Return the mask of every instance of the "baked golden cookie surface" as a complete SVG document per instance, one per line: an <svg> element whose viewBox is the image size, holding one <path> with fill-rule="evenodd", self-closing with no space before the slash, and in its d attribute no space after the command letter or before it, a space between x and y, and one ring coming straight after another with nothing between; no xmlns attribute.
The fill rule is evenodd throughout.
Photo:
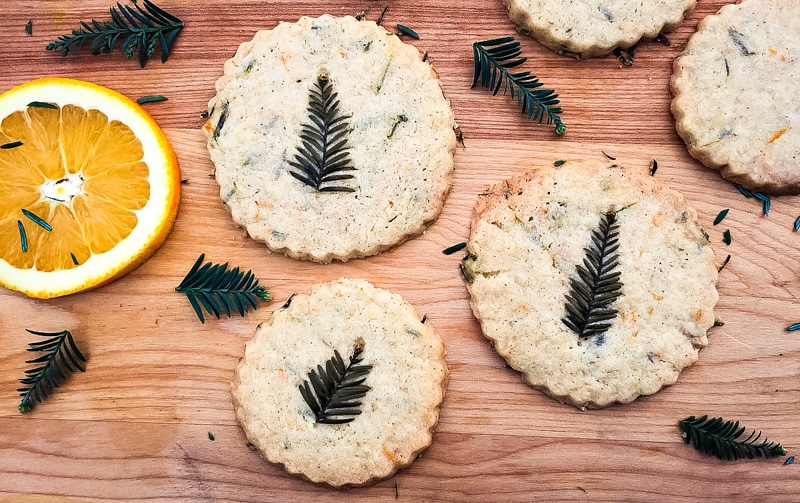
<svg viewBox="0 0 800 503"><path fill-rule="evenodd" d="M675 60L671 86L674 97L671 106L679 135L683 138L691 155L708 167L719 169L722 176L751 190L777 194L800 193L800 66L800 2L779 0L746 0L738 4L725 5L716 15L705 17L689 40L683 53Z"/></svg>
<svg viewBox="0 0 800 503"><path fill-rule="evenodd" d="M371 21L325 15L318 18L303 17L295 23L282 23L273 29L258 32L252 41L243 43L225 66L224 74L216 83L217 94L209 103L210 117L205 129L221 197L236 222L246 228L250 236L291 257L326 262L371 256L421 234L440 212L451 185L455 144L454 117L433 66L423 60L418 50ZM310 164L327 174L316 181L303 170ZM312 104L315 93L320 102Z"/></svg>
<svg viewBox="0 0 800 503"><path fill-rule="evenodd" d="M620 168L599 160L571 161L558 168L543 168L518 176L492 187L476 204L463 270L471 297L471 305L486 337L491 340L496 351L524 376L524 381L561 401L580 407L604 407L616 402L626 403L675 382L682 369L696 362L699 350L707 344L706 332L714 323L717 271L713 253L697 221L696 212L685 204L684 197L643 172ZM568 299L581 296L580 289L587 290L584 306L568 311ZM584 281L582 273L602 270L594 280ZM609 293L610 303L601 301ZM605 324L607 329L591 330Z"/></svg>
<svg viewBox="0 0 800 503"><path fill-rule="evenodd" d="M696 0L502 0L509 10L509 17L517 26L520 31L527 33L555 52L583 58L608 55L616 48L629 48L643 38L655 38L661 32L674 30L687 12L694 8Z"/></svg>
<svg viewBox="0 0 800 503"><path fill-rule="evenodd" d="M282 464L290 473L299 474L310 480L335 486L368 484L387 477L408 464L432 442L432 431L437 421L448 374L443 343L430 325L421 321L414 309L399 296L373 286L365 280L342 279L316 286L309 295L295 294L288 306L275 312L271 320L260 325L254 337L246 345L245 354L236 371L232 388L236 414L249 440L270 462ZM352 420L342 424L322 423L299 388L310 382L309 372L325 367L336 351L349 369L356 354L355 366L371 366L361 385L368 387ZM329 409L329 419L341 419L336 409Z"/></svg>

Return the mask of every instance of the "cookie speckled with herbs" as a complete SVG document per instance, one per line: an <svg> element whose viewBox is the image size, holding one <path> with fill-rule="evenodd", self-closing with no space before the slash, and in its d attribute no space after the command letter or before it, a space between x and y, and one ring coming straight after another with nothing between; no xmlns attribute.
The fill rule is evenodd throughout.
<svg viewBox="0 0 800 503"><path fill-rule="evenodd" d="M695 7L696 0L503 0L509 11L509 16L519 29L535 38L544 45L559 53L583 58L607 55L617 48L629 48L643 38L648 39L656 38L660 33L674 30L683 19L685 14Z"/></svg>
<svg viewBox="0 0 800 503"><path fill-rule="evenodd" d="M604 158L541 168L502 182L480 196L473 213L471 234L462 268L471 297L471 305L486 337L513 368L523 373L524 381L561 401L580 407L597 408L651 394L676 381L682 369L697 361L699 349L707 345L707 330L714 324L717 272L714 255L692 210L681 195L650 176L646 167L638 171L620 168Z"/></svg>
<svg viewBox="0 0 800 503"><path fill-rule="evenodd" d="M675 60L671 86L674 97L671 106L678 132L686 144L690 154L708 167L719 169L722 176L750 190L775 194L800 193L800 78L800 2L780 0L746 0L741 3L722 7L717 14L706 17L689 40L684 52Z"/></svg>
<svg viewBox="0 0 800 503"><path fill-rule="evenodd" d="M371 21L325 15L318 18L303 17L295 23L281 23L273 29L258 32L252 41L241 44L234 57L225 63L224 75L216 82L217 95L209 102L208 144L222 198L235 222L245 227L252 238L265 242L269 248L294 258L325 262L364 257L379 253L418 235L438 217L451 185L455 144L454 116L434 68L416 48L401 41L397 35Z"/></svg>
<svg viewBox="0 0 800 503"><path fill-rule="evenodd" d="M236 414L250 442L271 462L282 464L291 473L301 475L309 480L334 486L363 485L388 477L414 460L432 441L432 431L437 422L448 374L443 343L429 323L419 317L413 307L396 294L375 287L366 281L345 278L315 286L309 295L297 294L268 321L259 326L254 337L247 343L244 356L236 371L232 390Z"/></svg>

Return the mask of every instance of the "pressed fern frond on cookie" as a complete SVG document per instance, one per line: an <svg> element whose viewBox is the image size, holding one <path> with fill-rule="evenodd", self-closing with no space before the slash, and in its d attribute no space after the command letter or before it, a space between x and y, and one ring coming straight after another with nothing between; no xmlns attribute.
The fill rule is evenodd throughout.
<svg viewBox="0 0 800 503"><path fill-rule="evenodd" d="M354 188L334 183L355 178L348 171L355 170L349 155L348 137L350 130L347 116L340 115L338 95L334 90L326 73L321 73L310 91L308 108L309 122L303 125L300 136L301 142L294 160L288 163L293 168L289 173L297 179L321 192L354 192Z"/></svg>
<svg viewBox="0 0 800 503"><path fill-rule="evenodd" d="M67 373L85 370L83 364L87 361L76 345L70 332L66 330L54 333L25 330L30 333L47 339L29 344L28 351L45 353L40 357L26 361L26 363L38 365L25 371L25 377L20 379L20 383L25 386L17 389L22 399L18 407L19 411L23 413L30 411L36 403L40 403L60 385L66 378Z"/></svg>
<svg viewBox="0 0 800 503"><path fill-rule="evenodd" d="M521 52L520 43L512 37L505 37L473 43L474 70L473 89L479 81L481 86L492 90L494 96L502 89L507 90L522 108L521 112L539 123L555 124L555 132L562 136L567 130L559 116L562 112L557 93L553 90L540 88L543 84L528 71L517 71L512 70L526 62L528 58L520 57Z"/></svg>
<svg viewBox="0 0 800 503"><path fill-rule="evenodd" d="M257 300L270 301L272 296L259 282L251 271L243 272L238 267L228 270L228 263L222 264L207 263L201 266L205 254L201 254L198 258L189 272L175 290L186 294L189 301L201 322L204 323L203 309L218 318L223 311L229 318L234 311L243 317L250 307L257 310Z"/></svg>
<svg viewBox="0 0 800 503"><path fill-rule="evenodd" d="M363 383L371 370L372 365L361 365L364 346L364 340L360 338L355 343L352 355L346 367L342 357L338 351L334 350L334 356L326 362L325 367L319 365L308 374L308 378L299 388L302 396L315 415L317 423L328 424L342 424L350 422L361 413L360 409L361 403L359 399L364 397L371 388Z"/></svg>
<svg viewBox="0 0 800 503"><path fill-rule="evenodd" d="M610 321L616 317L617 311L612 305L621 293L622 284L619 279L621 273L617 270L619 263L617 254L619 230L615 212L609 212L602 217L597 229L592 232L591 243L585 247L585 257L583 263L576 266L576 275L570 279L570 292L566 299L566 316L561 321L582 338L604 333L611 325Z"/></svg>
<svg viewBox="0 0 800 503"><path fill-rule="evenodd" d="M745 427L740 427L738 421L724 421L721 417L709 419L706 414L698 418L691 416L678 422L683 430L684 443L692 443L695 448L705 453L713 455L722 460L736 460L746 458L784 456L788 451L778 443L768 442L766 438L760 442L761 432L752 431L746 438L742 439L746 429Z"/></svg>
<svg viewBox="0 0 800 503"><path fill-rule="evenodd" d="M99 22L93 19L90 23L81 21L81 28L73 30L71 34L61 36L46 46L46 50L59 50L62 56L81 47L87 41L91 41L90 52L96 54L114 51L118 41L122 39L120 49L127 59L132 58L138 47L138 59L141 66L160 48L162 64L167 60L171 45L184 26L183 21L152 3L150 0L143 0L142 7L134 0L132 6L124 6L118 3L116 7L110 8L111 21Z"/></svg>

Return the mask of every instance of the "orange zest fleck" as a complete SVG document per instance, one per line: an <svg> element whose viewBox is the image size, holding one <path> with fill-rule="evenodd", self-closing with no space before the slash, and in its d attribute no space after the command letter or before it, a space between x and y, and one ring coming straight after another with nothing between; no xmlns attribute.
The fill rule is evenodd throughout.
<svg viewBox="0 0 800 503"><path fill-rule="evenodd" d="M775 132L770 138L767 143L767 144L771 144L779 138L785 133L789 130L789 126L787 126Z"/></svg>

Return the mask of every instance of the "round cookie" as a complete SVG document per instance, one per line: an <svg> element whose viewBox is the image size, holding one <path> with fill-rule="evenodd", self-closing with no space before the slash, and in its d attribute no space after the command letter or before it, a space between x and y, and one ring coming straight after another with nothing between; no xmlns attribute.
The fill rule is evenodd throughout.
<svg viewBox="0 0 800 503"><path fill-rule="evenodd" d="M708 167L720 169L722 176L751 190L779 194L800 193L800 71L800 2L780 0L746 0L741 3L722 7L716 15L707 16L689 40L683 53L675 60L671 85L674 97L671 105L677 131L687 145L690 154Z"/></svg>
<svg viewBox="0 0 800 503"><path fill-rule="evenodd" d="M509 17L517 26L519 30L530 35L547 47L560 54L566 54L580 58L603 56L610 53L616 48L629 48L643 38L654 38L660 33L674 30L683 19L685 13L694 8L696 0L501 0L508 8Z"/></svg>
<svg viewBox="0 0 800 503"><path fill-rule="evenodd" d="M209 101L210 117L204 128L222 199L237 223L245 227L250 237L265 242L269 248L294 258L325 262L364 257L379 253L418 235L438 217L451 185L455 144L454 116L435 71L418 50L371 21L325 15L318 18L303 17L295 23L281 23L271 30L258 31L253 40L240 45L234 57L225 63L223 76L216 83L217 95ZM334 108L311 113L311 92L321 93L323 83L328 88L340 122L319 126L319 120ZM315 155L326 162L310 163L322 171L341 163L320 186L302 181L303 169ZM325 154L309 146L306 128L326 132ZM298 157L301 145L309 155L305 159ZM344 140L342 150L335 146Z"/></svg>
<svg viewBox="0 0 800 503"><path fill-rule="evenodd" d="M246 345L245 354L235 373L232 390L236 414L249 440L270 462L282 464L290 473L299 474L314 482L322 482L335 486L368 484L387 477L408 464L430 444L448 374L443 343L430 325L421 321L414 309L398 295L376 288L365 280L343 279L315 286L309 295L296 295L267 322L259 325L255 335ZM337 350L346 365L352 355L360 352L361 364L372 366L363 384L370 388L360 400L360 413L350 422L342 424L320 424L299 388L309 377L309 373L333 357Z"/></svg>
<svg viewBox="0 0 800 503"><path fill-rule="evenodd" d="M620 168L606 160L595 159L535 170L500 183L479 198L473 213L471 234L462 268L470 292L472 309L486 337L511 366L522 373L526 383L576 407L602 408L616 402L626 403L675 382L681 370L697 361L699 349L707 344L706 331L713 325L717 274L714 255L697 220L696 212L686 204L683 196L642 172ZM591 292L578 311L590 322L579 331L570 327L580 316L568 316L567 299L577 297L575 283L582 283ZM619 294L604 307L600 301L616 280ZM603 270L590 281L580 281L579 264L588 271ZM599 257L595 263L587 249ZM591 316L586 316L586 307L592 307Z"/></svg>

